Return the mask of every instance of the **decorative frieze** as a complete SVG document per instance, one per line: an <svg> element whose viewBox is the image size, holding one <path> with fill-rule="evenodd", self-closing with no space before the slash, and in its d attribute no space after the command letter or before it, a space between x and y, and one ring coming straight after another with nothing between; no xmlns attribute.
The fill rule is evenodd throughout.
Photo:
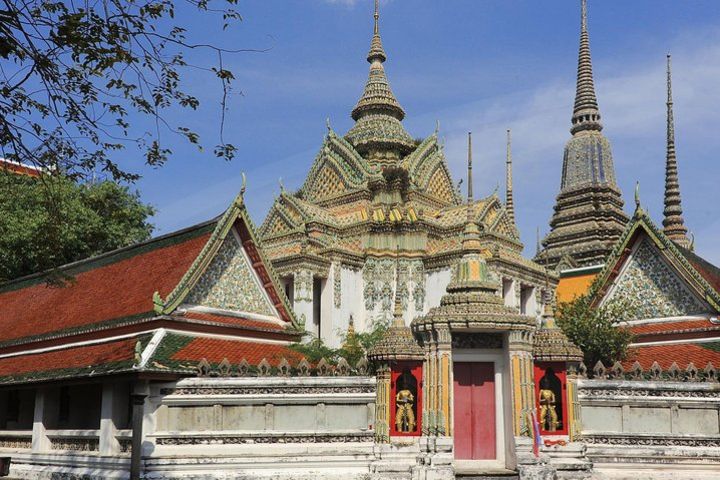
<svg viewBox="0 0 720 480"><path fill-rule="evenodd" d="M91 452L99 451L99 437L80 437L72 436L74 437L59 436L50 438L51 449L56 450L70 451Z"/></svg>
<svg viewBox="0 0 720 480"><path fill-rule="evenodd" d="M503 335L498 333L481 333L452 333L452 349L499 349L503 348Z"/></svg>
<svg viewBox="0 0 720 480"><path fill-rule="evenodd" d="M287 395L309 394L313 395L318 394L370 394L375 392L375 385L358 385L342 386L317 384L311 386L299 385L245 386L219 387L208 387L204 386L192 387L167 388L160 391L164 395L180 395L184 396L195 395Z"/></svg>
<svg viewBox="0 0 720 480"><path fill-rule="evenodd" d="M647 447L656 446L669 447L720 447L720 438L712 437L674 436L668 434L658 435L626 434L584 434L582 439L586 444L595 445L609 445Z"/></svg>
<svg viewBox="0 0 720 480"><path fill-rule="evenodd" d="M32 435L23 436L5 435L0 435L0 448L11 449L30 449L32 445Z"/></svg>
<svg viewBox="0 0 720 480"><path fill-rule="evenodd" d="M342 268L340 262L333 263L333 294L334 306L336 309L340 309L342 304L342 285L341 278Z"/></svg>
<svg viewBox="0 0 720 480"><path fill-rule="evenodd" d="M264 432L260 435L229 435L215 434L184 436L175 435L171 436L156 436L156 445L171 446L200 445L274 444L286 444L297 443L301 444L316 443L361 443L374 441L374 433L370 430L366 432L340 434L334 433L304 433Z"/></svg>
<svg viewBox="0 0 720 480"><path fill-rule="evenodd" d="M602 362L598 361L591 371L581 362L578 369L578 374L581 378L586 377L597 379L614 379L618 380L655 381L694 382L718 382L718 374L716 369L712 363L708 362L704 368L700 370L691 362L682 370L674 361L667 370L662 369L656 360L647 370L643 369L639 362L634 362L630 369L626 370L620 362L616 362L612 367L606 368Z"/></svg>

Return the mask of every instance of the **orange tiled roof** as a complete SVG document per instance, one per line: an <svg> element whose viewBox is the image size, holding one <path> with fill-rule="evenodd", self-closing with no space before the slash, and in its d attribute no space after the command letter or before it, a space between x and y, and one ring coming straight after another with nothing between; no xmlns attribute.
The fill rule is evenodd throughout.
<svg viewBox="0 0 720 480"><path fill-rule="evenodd" d="M15 383L81 376L96 375L132 369L135 345L140 337L133 337L99 344L86 345L39 353L19 355L0 359L0 384L7 383Z"/></svg>
<svg viewBox="0 0 720 480"><path fill-rule="evenodd" d="M169 358L175 361L198 362L204 358L211 363L220 363L225 357L233 364L237 364L244 359L253 365L258 365L265 357L272 366L276 366L284 356L291 363L299 362L302 357L297 351L293 350L286 345L210 338L194 338Z"/></svg>
<svg viewBox="0 0 720 480"><path fill-rule="evenodd" d="M49 286L40 276L11 282L0 289L0 342L4 342L87 326L98 323L153 312L153 293L158 290L161 295L167 295L178 283L209 238L215 222L205 224L73 264L65 270L74 277L65 287Z"/></svg>
<svg viewBox="0 0 720 480"><path fill-rule="evenodd" d="M720 325L712 324L708 319L701 319L699 320L669 322L658 322L632 325L627 328L634 334L640 336L645 335L662 334L677 333L702 330L711 329L720 329Z"/></svg>
<svg viewBox="0 0 720 480"><path fill-rule="evenodd" d="M708 362L712 362L716 366L720 365L720 340L716 342L694 343L679 343L663 345L651 345L631 348L627 359L623 363L624 370L629 370L637 360L645 371L652 366L653 362L657 361L660 366L663 370L668 369L674 361L680 369L685 369L691 361L698 369L704 368Z"/></svg>
<svg viewBox="0 0 720 480"><path fill-rule="evenodd" d="M560 278L556 292L557 296L557 302L562 303L570 302L576 297L587 293L591 285L598 273L592 273L590 274L561 278Z"/></svg>
<svg viewBox="0 0 720 480"><path fill-rule="evenodd" d="M285 330L285 326L269 321L255 320L229 315L224 315L215 313L211 313L188 311L182 316L185 318L204 321L255 329L271 330L276 331L281 331Z"/></svg>
<svg viewBox="0 0 720 480"><path fill-rule="evenodd" d="M6 171L11 173L33 177L35 178L40 177L41 171L36 167L19 163L11 162L7 160L0 158L0 171Z"/></svg>

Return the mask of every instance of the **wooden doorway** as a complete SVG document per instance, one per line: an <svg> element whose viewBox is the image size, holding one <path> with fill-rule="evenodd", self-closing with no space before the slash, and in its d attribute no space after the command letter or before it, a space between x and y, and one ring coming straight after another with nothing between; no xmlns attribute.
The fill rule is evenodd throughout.
<svg viewBox="0 0 720 480"><path fill-rule="evenodd" d="M493 460L497 458L496 443L496 417L494 369L494 362L454 362L453 370L454 376L454 455L456 460Z"/></svg>

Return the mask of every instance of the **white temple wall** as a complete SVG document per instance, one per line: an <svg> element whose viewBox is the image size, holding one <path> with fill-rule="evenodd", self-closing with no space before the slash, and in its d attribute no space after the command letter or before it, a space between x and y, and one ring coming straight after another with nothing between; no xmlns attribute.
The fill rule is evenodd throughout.
<svg viewBox="0 0 720 480"><path fill-rule="evenodd" d="M340 347L342 337L348 329L350 317L352 316L355 329L359 331L365 331L370 328L366 315L362 297L363 287L362 275L360 271L342 266L338 263L333 263L330 270L326 288L328 292L328 304L332 326L330 334L322 338L329 346Z"/></svg>
<svg viewBox="0 0 720 480"><path fill-rule="evenodd" d="M442 297L446 292L446 286L450 283L452 275L451 269L449 267L444 269L434 270L428 273L426 279L426 294L425 311L422 313L426 313L429 309L440 305L440 301Z"/></svg>
<svg viewBox="0 0 720 480"><path fill-rule="evenodd" d="M716 478L720 467L720 384L713 382L694 382L599 380L579 379L578 384L578 397L581 407L582 439L587 445L587 455L593 461L595 470L614 478L654 479L659 478Z"/></svg>

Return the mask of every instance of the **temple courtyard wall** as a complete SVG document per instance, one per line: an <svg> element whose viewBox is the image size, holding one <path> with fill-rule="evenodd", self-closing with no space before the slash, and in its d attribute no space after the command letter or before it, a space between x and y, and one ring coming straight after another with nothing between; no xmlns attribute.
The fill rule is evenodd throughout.
<svg viewBox="0 0 720 480"><path fill-rule="evenodd" d="M611 478L643 479L720 478L720 384L712 382L633 380L599 378L601 379L578 379L578 398L581 408L582 441L586 446L586 455L593 463L595 473Z"/></svg>
<svg viewBox="0 0 720 480"><path fill-rule="evenodd" d="M95 392L83 402L70 403L70 410L63 413L72 423L58 428L57 413L58 392L49 387L22 390L22 398L34 398L34 405L23 404L20 423L0 432L0 456L12 457L11 477L29 479L70 479L129 478L133 440L129 392L143 390L140 476L153 479L251 479L413 479L424 437L393 438L391 443L376 443L373 428L375 421L376 377L360 376L256 377L196 377L173 382L152 382L140 387L114 382L79 385L69 395ZM577 402L580 407L581 437L567 445L541 447L541 461L557 467L560 478L630 478L634 479L717 478L720 467L720 384L713 381L630 380L605 378L591 379L577 379ZM592 477L583 469L574 470L574 462L583 455L593 463Z"/></svg>

